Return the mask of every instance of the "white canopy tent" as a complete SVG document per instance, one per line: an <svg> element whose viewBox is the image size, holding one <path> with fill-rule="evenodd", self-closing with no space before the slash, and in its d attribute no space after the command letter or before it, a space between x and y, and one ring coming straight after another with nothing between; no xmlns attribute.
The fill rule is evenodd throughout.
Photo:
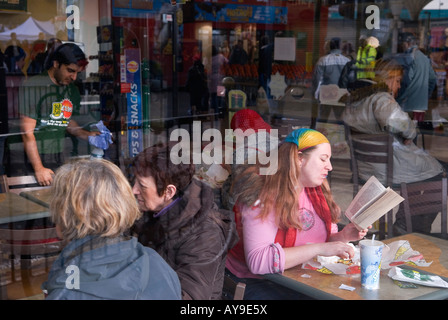
<svg viewBox="0 0 448 320"><path fill-rule="evenodd" d="M29 17L24 23L13 29L0 33L0 41L6 41L11 39L11 33L16 33L17 39L21 41L25 40L32 41L37 40L40 32L44 33L46 38L54 37L55 33L55 29L53 23L50 21L38 21L31 17Z"/></svg>
<svg viewBox="0 0 448 320"><path fill-rule="evenodd" d="M422 9L427 10L448 10L448 2L440 0L434 0L432 1L431 1Z"/></svg>

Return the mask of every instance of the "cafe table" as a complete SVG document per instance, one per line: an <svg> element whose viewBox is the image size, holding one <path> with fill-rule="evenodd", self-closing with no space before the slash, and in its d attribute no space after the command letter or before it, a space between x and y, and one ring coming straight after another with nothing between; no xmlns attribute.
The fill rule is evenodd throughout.
<svg viewBox="0 0 448 320"><path fill-rule="evenodd" d="M4 224L9 223L36 219L45 218L50 216L48 208L14 193L0 193L0 224Z"/></svg>
<svg viewBox="0 0 448 320"><path fill-rule="evenodd" d="M266 279L302 293L312 298L317 299L331 300L335 299L354 300L401 300L416 299L429 300L448 299L448 289L435 287L417 285L419 288L400 288L388 275L389 269L385 270L381 270L380 281L380 289L376 290L367 290L361 286L361 274L344 275L326 274L314 270L304 269L300 265L295 267L285 270L283 274L269 274L263 275ZM401 265L400 267L406 269L412 269L421 272L422 274L437 275L448 282L448 240L438 238L426 235L415 233L399 236L382 241L386 244L400 240L408 240L412 249L421 253L426 262L433 262L429 267L419 267L407 265ZM341 284L355 288L355 290L351 291L340 289Z"/></svg>
<svg viewBox="0 0 448 320"><path fill-rule="evenodd" d="M445 125L440 129L441 128L436 128L431 130L420 128L418 130L419 134L420 133L422 141L422 148L425 149L425 136L427 135L431 136L448 137L448 126L446 125Z"/></svg>
<svg viewBox="0 0 448 320"><path fill-rule="evenodd" d="M38 189L26 191L22 191L19 195L29 200L34 202L47 208L49 208L49 206L51 195L51 188L45 188L41 189Z"/></svg>

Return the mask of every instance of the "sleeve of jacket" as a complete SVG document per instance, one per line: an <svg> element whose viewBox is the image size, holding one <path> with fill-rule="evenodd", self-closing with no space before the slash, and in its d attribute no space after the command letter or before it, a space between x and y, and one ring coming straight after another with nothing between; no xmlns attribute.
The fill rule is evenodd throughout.
<svg viewBox="0 0 448 320"><path fill-rule="evenodd" d="M222 262L222 251L225 241L224 237L219 227L212 220L208 220L201 229L190 237L178 249L176 265L178 265L177 273L181 282L182 296L182 300L210 300L213 294L216 279L219 278L220 267Z"/></svg>
<svg viewBox="0 0 448 320"><path fill-rule="evenodd" d="M417 133L415 125L407 113L403 111L399 105L391 95L387 93L382 93L377 95L377 97L373 103L372 106L375 117L379 125L383 130L387 130L393 133L401 136L406 139L414 139Z"/></svg>
<svg viewBox="0 0 448 320"><path fill-rule="evenodd" d="M320 59L317 63L313 74L312 83L312 93L315 98L318 99L318 91L323 79L323 75L325 67L324 63L322 59Z"/></svg>

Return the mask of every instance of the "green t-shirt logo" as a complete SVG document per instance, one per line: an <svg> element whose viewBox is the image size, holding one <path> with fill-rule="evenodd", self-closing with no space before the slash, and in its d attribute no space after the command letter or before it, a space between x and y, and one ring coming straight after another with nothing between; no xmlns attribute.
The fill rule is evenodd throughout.
<svg viewBox="0 0 448 320"><path fill-rule="evenodd" d="M71 118L73 111L73 106L72 102L68 99L65 99L61 101L63 102L56 102L52 104L52 112L50 116L52 120L58 120L63 119L67 120Z"/></svg>

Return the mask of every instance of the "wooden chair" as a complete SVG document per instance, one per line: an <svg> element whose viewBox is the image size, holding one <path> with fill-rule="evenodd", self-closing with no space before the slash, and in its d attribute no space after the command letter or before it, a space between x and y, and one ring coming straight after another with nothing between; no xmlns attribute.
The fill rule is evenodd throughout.
<svg viewBox="0 0 448 320"><path fill-rule="evenodd" d="M48 271L50 266L64 246L63 241L57 237L55 225L51 225L45 228L45 222L42 222L42 227L34 229L17 229L8 227L0 228L0 252L6 259L10 259L12 275L12 279L19 280L24 280L24 273L28 273L31 275L41 273L45 270ZM20 264L21 276L18 276L15 264L18 260Z"/></svg>
<svg viewBox="0 0 448 320"><path fill-rule="evenodd" d="M246 286L246 284L242 282L237 282L230 278L229 276L225 275L224 278L223 292L233 292L233 300L243 300ZM225 300L229 298L223 296L224 301Z"/></svg>
<svg viewBox="0 0 448 320"><path fill-rule="evenodd" d="M408 184L404 183L401 184L401 196L405 199L396 214L404 214L406 221L406 228L408 233L413 233L412 216L422 215L439 212L441 213L441 237L446 239L448 238L447 229L447 179L446 177L436 181L427 181Z"/></svg>
<svg viewBox="0 0 448 320"><path fill-rule="evenodd" d="M385 165L385 175L386 179L385 186L393 187L393 137L391 133L375 134L365 134L354 131L346 124L344 124L347 142L350 149L350 156L353 184L353 197L357 194L363 181L360 178L360 173L358 163L358 161ZM384 239L386 235L386 218L384 215L379 222L379 235L381 239ZM387 213L387 221L389 224L389 228L387 228L387 236L390 237L394 234L392 232L393 210Z"/></svg>
<svg viewBox="0 0 448 320"><path fill-rule="evenodd" d="M34 175L21 176L13 177L9 177L6 175L2 175L0 178L0 182L1 192L12 192L18 194L24 191L43 189L48 187L39 185Z"/></svg>

